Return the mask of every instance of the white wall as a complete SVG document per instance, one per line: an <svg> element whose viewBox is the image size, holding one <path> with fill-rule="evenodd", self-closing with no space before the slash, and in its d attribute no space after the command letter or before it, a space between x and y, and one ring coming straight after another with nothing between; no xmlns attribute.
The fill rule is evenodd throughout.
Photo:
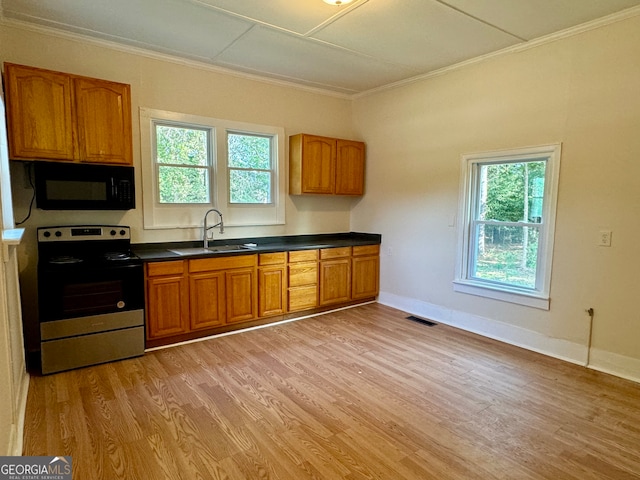
<svg viewBox="0 0 640 480"><path fill-rule="evenodd" d="M355 230L382 232L381 301L446 322L581 363L586 361L590 319L585 310L595 308L591 366L640 380L640 311L637 307L640 223L640 16L523 51L509 53L398 88L359 98L353 103L356 134L364 138L368 146L367 195L353 208L351 226ZM453 292L452 286L456 256L456 229L453 225L458 206L461 154L551 143L563 143L551 293L551 310L545 311ZM613 230L611 248L595 246L600 229Z"/></svg>

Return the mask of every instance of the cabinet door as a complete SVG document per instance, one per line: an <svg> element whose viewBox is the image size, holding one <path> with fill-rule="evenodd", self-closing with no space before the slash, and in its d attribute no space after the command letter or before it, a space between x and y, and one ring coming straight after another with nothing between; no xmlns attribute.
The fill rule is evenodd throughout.
<svg viewBox="0 0 640 480"><path fill-rule="evenodd" d="M352 299L357 299L377 296L379 291L379 256L374 256L354 257L352 260Z"/></svg>
<svg viewBox="0 0 640 480"><path fill-rule="evenodd" d="M54 159L71 160L77 156L74 140L74 127L75 121L72 100L72 82L69 75L16 65L5 64L5 85L7 97L7 109L10 159Z"/></svg>
<svg viewBox="0 0 640 480"><path fill-rule="evenodd" d="M190 326L192 330L207 328L223 325L225 321L225 311L226 307L225 296L225 277L224 272L210 272L212 273L194 274L189 275L190 299Z"/></svg>
<svg viewBox="0 0 640 480"><path fill-rule="evenodd" d="M286 270L284 266L258 268L258 276L259 307L258 314L261 317L285 314L286 310L286 297L287 285L285 273Z"/></svg>
<svg viewBox="0 0 640 480"><path fill-rule="evenodd" d="M320 305L326 305L343 302L350 300L351 294L351 263L350 258L339 259L320 262Z"/></svg>
<svg viewBox="0 0 640 480"><path fill-rule="evenodd" d="M188 332L189 327L189 301L187 280L183 275L178 276L150 277L147 281L147 336L149 339L180 334Z"/></svg>
<svg viewBox="0 0 640 480"><path fill-rule="evenodd" d="M335 193L342 195L364 195L364 175L365 153L365 145L361 142L342 140L337 140L336 173L336 180Z"/></svg>
<svg viewBox="0 0 640 480"><path fill-rule="evenodd" d="M304 135L303 139L302 156L302 193L330 194L334 193L335 185L335 169L336 143L335 139L324 137Z"/></svg>
<svg viewBox="0 0 640 480"><path fill-rule="evenodd" d="M227 323L231 323L245 321L256 318L257 310L257 282L255 269L252 268L248 269L238 269L225 272L226 278L226 289L227 311L226 319Z"/></svg>
<svg viewBox="0 0 640 480"><path fill-rule="evenodd" d="M129 85L88 78L75 78L75 92L78 127L79 154L81 161L89 162L123 164L132 165L131 111L130 100L130 89Z"/></svg>

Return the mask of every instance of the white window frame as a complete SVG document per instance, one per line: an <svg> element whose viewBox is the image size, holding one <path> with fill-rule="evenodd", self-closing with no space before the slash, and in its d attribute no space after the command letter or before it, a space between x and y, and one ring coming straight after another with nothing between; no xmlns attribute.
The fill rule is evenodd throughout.
<svg viewBox="0 0 640 480"><path fill-rule="evenodd" d="M456 292L471 294L546 310L550 309L550 288L558 188L561 152L561 143L515 149L467 154L462 156L461 165L462 178L459 199L458 252L456 266L456 275L452 286ZM534 160L546 160L542 223L534 225L539 229L536 288L527 288L486 281L471 276L475 248L472 229L478 192L477 186L479 167L483 165L521 162Z"/></svg>
<svg viewBox="0 0 640 480"><path fill-rule="evenodd" d="M187 114L152 109L141 107L139 113L140 118L143 201L143 224L145 229L201 228L204 215L209 208L216 208L223 212L225 227L278 225L285 223L285 171L285 128L238 122ZM159 204L157 168L155 158L155 124L211 129L211 156L210 202L206 204ZM253 134L272 137L273 163L272 203L268 204L230 204L229 199L229 179L227 153L227 132Z"/></svg>

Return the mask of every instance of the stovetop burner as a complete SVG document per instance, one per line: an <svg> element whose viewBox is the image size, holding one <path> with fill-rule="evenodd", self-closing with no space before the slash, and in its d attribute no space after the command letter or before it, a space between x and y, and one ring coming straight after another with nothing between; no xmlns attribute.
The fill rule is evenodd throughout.
<svg viewBox="0 0 640 480"><path fill-rule="evenodd" d="M130 260L132 257L131 253L125 252L106 252L103 257L105 260L110 261L126 261Z"/></svg>
<svg viewBox="0 0 640 480"><path fill-rule="evenodd" d="M74 264L83 262L83 259L71 256L68 256L63 255L59 256L55 256L50 258L48 262L51 264L61 265L64 264Z"/></svg>

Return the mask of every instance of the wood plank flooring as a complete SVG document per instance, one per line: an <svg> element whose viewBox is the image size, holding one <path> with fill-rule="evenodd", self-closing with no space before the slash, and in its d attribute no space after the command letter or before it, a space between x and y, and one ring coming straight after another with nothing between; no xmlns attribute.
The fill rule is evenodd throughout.
<svg viewBox="0 0 640 480"><path fill-rule="evenodd" d="M149 353L145 357L31 379L25 426L24 455L72 455L75 480L108 479L295 479L440 479L609 479L613 480L640 479L640 385L444 326L428 327L405 319L405 313L377 304L371 304L313 318Z"/></svg>

